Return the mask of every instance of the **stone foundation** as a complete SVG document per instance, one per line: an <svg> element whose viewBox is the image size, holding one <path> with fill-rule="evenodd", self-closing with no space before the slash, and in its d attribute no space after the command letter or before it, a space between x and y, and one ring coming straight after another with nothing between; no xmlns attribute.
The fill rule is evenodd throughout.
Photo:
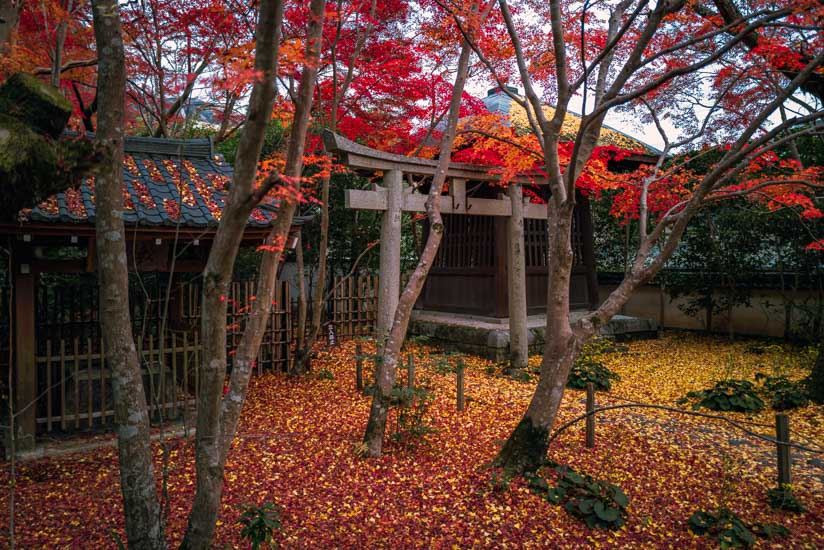
<svg viewBox="0 0 824 550"><path fill-rule="evenodd" d="M409 331L410 335L425 336L434 344L447 349L473 354L498 362L507 360L509 356L509 319L484 317L462 314L416 310L412 314ZM600 330L601 335L622 341L652 338L657 338L659 327L657 321L652 319L617 315ZM530 355L540 353L543 347L546 320L544 315L528 316L529 344ZM588 312L575 310L570 316L573 322Z"/></svg>

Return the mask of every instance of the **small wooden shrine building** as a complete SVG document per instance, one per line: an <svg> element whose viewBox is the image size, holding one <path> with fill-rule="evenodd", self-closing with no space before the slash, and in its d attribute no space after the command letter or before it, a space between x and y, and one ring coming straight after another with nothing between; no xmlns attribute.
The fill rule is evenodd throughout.
<svg viewBox="0 0 824 550"><path fill-rule="evenodd" d="M514 248L521 249L525 266L526 310L531 319L528 333L520 336L521 340L529 339L529 347L537 351L543 338L541 314L546 311L548 274L547 251L547 206L521 197L528 187L533 197L549 198L541 178L519 176L505 189L498 184L499 176L485 166L452 162L447 173L448 192L441 197L444 236L416 306L410 330L428 335L440 343L500 360L507 355L510 344L510 295L512 271L509 266ZM381 243L381 277L387 273L385 266L395 265L396 260L384 260L385 256L394 256L399 245L399 219L392 221L401 211L424 212L424 201L438 161L390 154L368 148L328 132L324 137L327 149L335 152L350 169L366 174L383 173L384 183L370 191L346 190L346 206L350 208L384 210ZM588 310L597 307L599 302L591 208L587 198L578 193L572 233L574 259L570 295L571 309ZM608 167L615 171L629 171L641 164L655 162L654 150L614 129L605 128L598 143L636 151ZM526 116L508 94L495 87L484 100L488 110L506 115L512 124L525 124ZM396 292L397 281L381 281L378 305L378 332L389 323L397 298L384 295ZM513 206L517 200L523 201L523 241L510 238L514 231ZM411 186L404 183L408 177L418 178L420 184ZM566 132L574 133L575 116L573 122ZM394 249L385 255L386 246Z"/></svg>
<svg viewBox="0 0 824 550"><path fill-rule="evenodd" d="M13 394L17 409L18 447L33 445L34 436L103 426L112 418L111 373L105 364L99 323L95 244L95 199L94 178L88 178L77 188L64 190L30 210L20 212L17 223L0 223L0 240L10 253L7 265L9 278L1 293L3 310L0 314L0 366L6 382L8 369L13 369ZM126 227L126 247L131 278L130 305L136 341L144 362L144 383L156 392L149 402L159 404L167 418L178 416L195 392L199 346L200 277L221 216L233 168L215 153L211 139L182 140L130 137L125 140L123 214ZM261 364L286 361L290 327L282 318L287 300L274 308L263 352L269 354ZM243 240L245 246L259 246L269 232L278 206L272 199L252 211ZM244 299L254 294L252 283L234 283L229 319L231 345L242 322ZM306 219L297 217L291 230L293 238Z"/></svg>

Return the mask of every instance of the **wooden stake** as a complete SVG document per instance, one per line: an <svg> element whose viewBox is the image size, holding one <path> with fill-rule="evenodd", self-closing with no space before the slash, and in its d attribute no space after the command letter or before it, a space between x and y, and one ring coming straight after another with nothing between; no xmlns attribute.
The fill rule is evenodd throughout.
<svg viewBox="0 0 824 550"><path fill-rule="evenodd" d="M413 390L415 386L415 368L414 357L411 353L408 356L408 387Z"/></svg>
<svg viewBox="0 0 824 550"><path fill-rule="evenodd" d="M595 417L594 413L595 405L595 390L593 382L589 382L586 386L586 412L588 416L586 418L586 448L594 448L595 444Z"/></svg>
<svg viewBox="0 0 824 550"><path fill-rule="evenodd" d="M463 411L465 407L464 386L464 365L462 359L458 359L457 366L457 407L458 411Z"/></svg>
<svg viewBox="0 0 824 550"><path fill-rule="evenodd" d="M356 389L359 393L363 391L363 369L362 348L360 344L356 344L355 350L356 354Z"/></svg>
<svg viewBox="0 0 824 550"><path fill-rule="evenodd" d="M789 417L785 414L776 414L776 421L777 458L778 468L778 483L780 488L791 483L790 458L790 449L789 445L790 440Z"/></svg>

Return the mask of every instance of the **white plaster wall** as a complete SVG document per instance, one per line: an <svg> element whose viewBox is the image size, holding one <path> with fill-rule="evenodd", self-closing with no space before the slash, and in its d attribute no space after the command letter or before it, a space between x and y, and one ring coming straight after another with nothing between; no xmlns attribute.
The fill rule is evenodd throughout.
<svg viewBox="0 0 824 550"><path fill-rule="evenodd" d="M781 337L784 335L785 319L784 301L779 290L755 290L750 307L740 306L734 308L732 314L732 327L735 334ZM673 301L656 286L644 286L636 291L627 304L624 313L628 315L653 318L666 328L701 330L705 328L704 312L695 317L687 316L678 306L685 302L684 298ZM729 320L726 313L717 313L713 320L713 331L725 333L729 332ZM814 291L801 290L791 294L796 304L805 300L812 306L816 296ZM601 300L605 299L611 291L615 289L615 285L600 285L599 296ZM803 313L797 309L793 312L793 327L797 327Z"/></svg>

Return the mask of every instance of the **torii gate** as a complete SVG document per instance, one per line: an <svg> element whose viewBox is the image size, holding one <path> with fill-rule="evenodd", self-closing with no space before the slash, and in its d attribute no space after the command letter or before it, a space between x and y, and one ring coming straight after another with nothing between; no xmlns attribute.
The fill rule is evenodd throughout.
<svg viewBox="0 0 824 550"><path fill-rule="evenodd" d="M358 144L327 130L322 134L327 151L338 154L342 163L353 169L383 171L383 186L375 185L372 191L350 189L345 191L345 208L383 211L381 230L379 287L378 291L377 338L385 337L390 329L398 302L400 289L401 212L425 212L425 203L427 196L404 184L404 174L433 177L437 166L436 160L387 153ZM509 299L510 341L510 356L515 364L525 365L528 357L527 305L524 245L524 218L547 219L547 206L524 201L522 185L543 182L526 176L517 176L508 184L508 199L471 198L466 196L466 181L500 181L500 176L490 173L487 166L452 162L448 168L449 195L441 197L440 208L442 213L506 217L508 222L507 277Z"/></svg>

